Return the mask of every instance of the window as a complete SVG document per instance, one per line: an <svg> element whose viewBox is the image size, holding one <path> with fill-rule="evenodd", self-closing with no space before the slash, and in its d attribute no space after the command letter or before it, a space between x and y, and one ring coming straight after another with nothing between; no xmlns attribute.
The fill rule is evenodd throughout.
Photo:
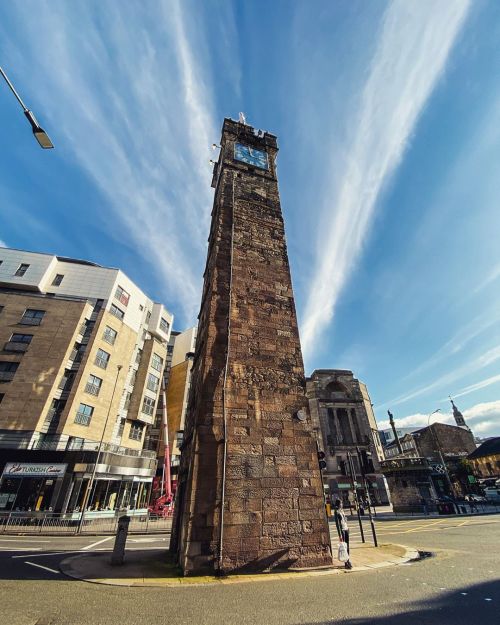
<svg viewBox="0 0 500 625"><path fill-rule="evenodd" d="M5 393L0 393L0 404L1 404L5 396Z"/></svg>
<svg viewBox="0 0 500 625"><path fill-rule="evenodd" d="M3 311L4 307L3 305L0 305L0 313Z"/></svg>
<svg viewBox="0 0 500 625"><path fill-rule="evenodd" d="M112 304L110 308L110 312L116 317L121 320L123 320L124 316L124 312L113 304Z"/></svg>
<svg viewBox="0 0 500 625"><path fill-rule="evenodd" d="M144 396L142 410L143 413L150 416L154 414L155 399L151 398L147 396Z"/></svg>
<svg viewBox="0 0 500 625"><path fill-rule="evenodd" d="M94 409L92 406L81 403L78 408L74 422L81 425L88 426L90 423Z"/></svg>
<svg viewBox="0 0 500 625"><path fill-rule="evenodd" d="M11 372L15 373L19 365L20 364L16 362L2 361L0 363L0 372Z"/></svg>
<svg viewBox="0 0 500 625"><path fill-rule="evenodd" d="M137 422L133 422L131 425L129 435L129 439L131 439L139 441L142 439L143 425L142 424Z"/></svg>
<svg viewBox="0 0 500 625"><path fill-rule="evenodd" d="M164 318L162 317L160 320L160 328L163 332L168 333L170 327L168 321Z"/></svg>
<svg viewBox="0 0 500 625"><path fill-rule="evenodd" d="M129 302L130 296L121 286L118 286L115 293L115 299L116 299L125 306L127 306Z"/></svg>
<svg viewBox="0 0 500 625"><path fill-rule="evenodd" d="M134 386L136 381L137 375L137 370L133 370L131 375L129 384L132 386Z"/></svg>
<svg viewBox="0 0 500 625"><path fill-rule="evenodd" d="M103 380L91 374L85 388L85 392L97 396L99 395L100 390Z"/></svg>
<svg viewBox="0 0 500 625"><path fill-rule="evenodd" d="M110 354L99 348L97 351L95 359L94 364L101 368L106 369L108 365L110 357Z"/></svg>
<svg viewBox="0 0 500 625"><path fill-rule="evenodd" d="M151 367L160 372L162 371L163 365L163 360L158 354L154 353L153 354L151 363Z"/></svg>
<svg viewBox="0 0 500 625"><path fill-rule="evenodd" d="M56 274L56 275L52 283L52 286L58 286L61 284L64 277L64 275L62 274Z"/></svg>
<svg viewBox="0 0 500 625"><path fill-rule="evenodd" d="M20 264L14 275L18 277L20 277L24 276L30 265L22 263L23 264Z"/></svg>
<svg viewBox="0 0 500 625"><path fill-rule="evenodd" d="M141 359L142 353L143 350L140 347L137 352L135 360L136 364L139 364Z"/></svg>
<svg viewBox="0 0 500 625"><path fill-rule="evenodd" d="M114 344L118 333L115 330L108 326L106 326L103 335L103 340L112 345Z"/></svg>
<svg viewBox="0 0 500 625"><path fill-rule="evenodd" d="M45 310L30 309L26 309L20 322L21 324L26 325L40 325L43 318L45 314Z"/></svg>
<svg viewBox="0 0 500 625"><path fill-rule="evenodd" d="M25 343L29 344L34 336L31 334L25 334L13 333L10 339L10 342L21 343Z"/></svg>
<svg viewBox="0 0 500 625"><path fill-rule="evenodd" d="M4 351L11 352L20 352L18 353L26 352L33 337L33 335L29 334L23 334L13 333L8 342L4 346Z"/></svg>
<svg viewBox="0 0 500 625"><path fill-rule="evenodd" d="M124 426L125 426L126 419L122 418L120 420L117 436L120 437L123 435Z"/></svg>
<svg viewBox="0 0 500 625"><path fill-rule="evenodd" d="M147 388L156 393L159 387L159 378L153 374L149 373L148 375L147 382Z"/></svg>
<svg viewBox="0 0 500 625"><path fill-rule="evenodd" d="M147 326L149 323L149 321L151 317L151 311L147 311L146 320L145 322Z"/></svg>
<svg viewBox="0 0 500 625"><path fill-rule="evenodd" d="M127 392L124 403L124 409L127 410L128 410L129 406L130 406L131 398L132 393L128 392Z"/></svg>
<svg viewBox="0 0 500 625"><path fill-rule="evenodd" d="M172 355L174 350L174 346L172 345L168 345L167 348L167 353L168 355Z"/></svg>

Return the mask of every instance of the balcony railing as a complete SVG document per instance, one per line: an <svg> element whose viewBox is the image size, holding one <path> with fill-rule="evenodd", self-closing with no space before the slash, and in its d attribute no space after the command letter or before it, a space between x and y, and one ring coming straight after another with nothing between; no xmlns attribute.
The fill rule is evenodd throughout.
<svg viewBox="0 0 500 625"><path fill-rule="evenodd" d="M90 383L87 383L85 387L85 392L93 395L98 396L100 391L100 386L95 385Z"/></svg>
<svg viewBox="0 0 500 625"><path fill-rule="evenodd" d="M380 463L382 472L394 470L407 470L416 469L429 468L429 463L427 459L420 457L415 458L397 458L383 461Z"/></svg>

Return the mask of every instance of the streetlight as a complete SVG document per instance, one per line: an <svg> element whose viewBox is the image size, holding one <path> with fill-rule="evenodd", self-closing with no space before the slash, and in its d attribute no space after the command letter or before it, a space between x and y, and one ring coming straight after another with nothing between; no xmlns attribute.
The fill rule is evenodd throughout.
<svg viewBox="0 0 500 625"><path fill-rule="evenodd" d="M83 525L86 507L94 484L96 473L100 458L103 442L114 397L120 372L122 368L122 365L117 365L117 372L111 398L108 408L106 418L98 448L97 455L91 476L84 495L81 509L82 509L78 526L77 533L80 533Z"/></svg>
<svg viewBox="0 0 500 625"><path fill-rule="evenodd" d="M9 79L2 68L0 66L0 73L23 109L24 114L28 120L32 128L33 133L40 146L44 149L49 149L54 147L49 137L43 128L39 124L34 115L33 112L28 109L22 100Z"/></svg>

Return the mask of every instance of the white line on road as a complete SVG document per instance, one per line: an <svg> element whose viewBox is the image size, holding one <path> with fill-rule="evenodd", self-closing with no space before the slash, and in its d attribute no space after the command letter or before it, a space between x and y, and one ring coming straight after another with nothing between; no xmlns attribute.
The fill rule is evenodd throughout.
<svg viewBox="0 0 500 625"><path fill-rule="evenodd" d="M83 550L87 550L91 549L96 546L101 544L114 538L114 536L110 536L101 540L91 544L85 547L83 547Z"/></svg>
<svg viewBox="0 0 500 625"><path fill-rule="evenodd" d="M46 570L55 574L60 574L60 572L54 569L38 564L26 561L25 564L27 564L36 567Z"/></svg>
<svg viewBox="0 0 500 625"><path fill-rule="evenodd" d="M50 553L45 552L40 554L35 554L29 557L48 557L56 555L67 554L76 553L80 553L83 551L79 550L74 550L76 551L71 551L49 552ZM24 558L27 556L25 555L14 555L16 556L12 556L12 558Z"/></svg>
<svg viewBox="0 0 500 625"><path fill-rule="evenodd" d="M43 549L39 547L37 548L35 547L31 548L27 547L27 548L4 547L0 547L0 551L40 551Z"/></svg>
<svg viewBox="0 0 500 625"><path fill-rule="evenodd" d="M3 542L23 542L44 543L49 543L53 541L48 540L40 540L27 538L11 539L2 539L4 538L0 539L0 543Z"/></svg>

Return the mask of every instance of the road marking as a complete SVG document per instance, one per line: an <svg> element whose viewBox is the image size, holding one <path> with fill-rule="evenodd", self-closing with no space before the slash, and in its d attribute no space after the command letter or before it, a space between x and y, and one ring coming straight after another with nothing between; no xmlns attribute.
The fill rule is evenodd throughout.
<svg viewBox="0 0 500 625"><path fill-rule="evenodd" d="M43 569L55 574L60 574L60 572L54 569L38 564L26 561L25 564L26 564Z"/></svg>
<svg viewBox="0 0 500 625"><path fill-rule="evenodd" d="M54 552L46 553L46 552L39 554L35 554L29 557L48 557L56 555L75 553L81 553L81 550L77 550L75 551L66 551ZM23 555L17 555L13 556L10 557L14 558L24 558L27 556Z"/></svg>
<svg viewBox="0 0 500 625"><path fill-rule="evenodd" d="M486 598L483 600L488 601L492 601L492 599L490 598Z"/></svg>
<svg viewBox="0 0 500 625"><path fill-rule="evenodd" d="M0 551L40 551L43 549L39 547L37 548L35 547L31 548L27 547L27 548L4 547L0 547Z"/></svg>
<svg viewBox="0 0 500 625"><path fill-rule="evenodd" d="M96 546L101 544L114 538L114 536L110 536L108 537L82 548L84 549L81 550L87 550L91 549Z"/></svg>
<svg viewBox="0 0 500 625"><path fill-rule="evenodd" d="M461 592L461 595L465 596L469 593L464 592Z"/></svg>
<svg viewBox="0 0 500 625"><path fill-rule="evenodd" d="M0 542L23 542L44 543L49 543L53 541L46 540L28 539L30 538L22 539L2 539L4 538L0 539Z"/></svg>

